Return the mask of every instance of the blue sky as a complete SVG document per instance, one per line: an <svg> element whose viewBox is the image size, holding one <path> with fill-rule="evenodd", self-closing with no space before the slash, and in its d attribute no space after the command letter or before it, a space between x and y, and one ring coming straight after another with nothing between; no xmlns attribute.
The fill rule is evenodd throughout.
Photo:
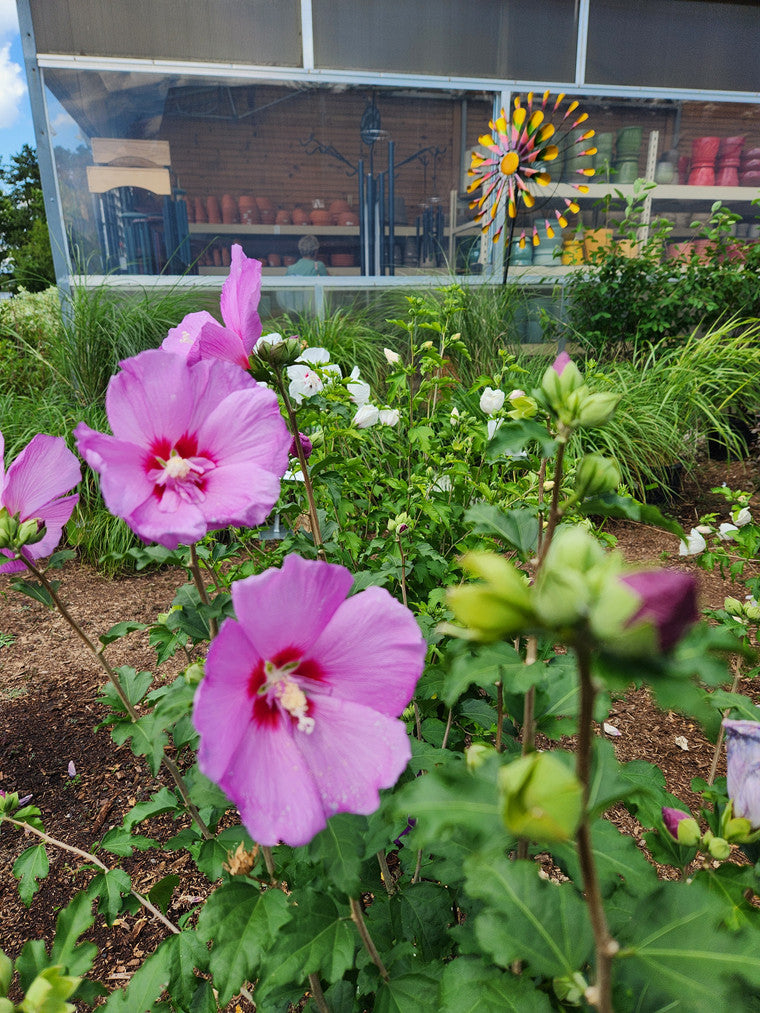
<svg viewBox="0 0 760 1013"><path fill-rule="evenodd" d="M16 11L15 0L0 0L0 159L7 164L9 157L17 153L26 142L35 147L35 141Z"/></svg>

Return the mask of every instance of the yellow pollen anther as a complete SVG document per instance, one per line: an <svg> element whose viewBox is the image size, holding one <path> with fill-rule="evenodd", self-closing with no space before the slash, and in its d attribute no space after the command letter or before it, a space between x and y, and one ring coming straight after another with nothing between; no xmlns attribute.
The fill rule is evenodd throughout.
<svg viewBox="0 0 760 1013"><path fill-rule="evenodd" d="M166 462L164 469L167 476L174 479L185 479L189 473L193 468L192 464L185 459L177 455L173 454Z"/></svg>

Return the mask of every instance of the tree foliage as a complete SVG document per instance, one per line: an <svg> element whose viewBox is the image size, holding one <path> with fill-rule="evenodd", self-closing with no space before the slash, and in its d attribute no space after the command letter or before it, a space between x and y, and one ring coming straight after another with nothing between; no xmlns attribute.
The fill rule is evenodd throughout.
<svg viewBox="0 0 760 1013"><path fill-rule="evenodd" d="M55 281L55 276L36 151L27 144L5 164L0 160L0 285L16 290L21 286L31 291L40 291Z"/></svg>

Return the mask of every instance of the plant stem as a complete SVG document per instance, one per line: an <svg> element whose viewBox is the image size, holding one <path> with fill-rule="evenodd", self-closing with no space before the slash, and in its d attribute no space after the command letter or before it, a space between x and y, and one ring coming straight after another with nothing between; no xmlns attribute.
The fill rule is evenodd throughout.
<svg viewBox="0 0 760 1013"><path fill-rule="evenodd" d="M77 856L94 865L105 873L113 871L94 855L53 837L24 821L19 821L9 816L4 816L2 819L21 829L26 833L30 833L45 843ZM180 934L180 929L176 926L144 896L130 887L130 894L148 911L168 928L173 934Z"/></svg>
<svg viewBox="0 0 760 1013"><path fill-rule="evenodd" d="M275 870L273 859L272 848L269 846L262 846L262 852L264 859L266 869L273 883L276 881Z"/></svg>
<svg viewBox="0 0 760 1013"><path fill-rule="evenodd" d="M384 981L389 981L389 975L375 946L364 919L360 901L356 898L350 896L349 900L351 912L351 918L356 926L363 944L373 962L377 967Z"/></svg>
<svg viewBox="0 0 760 1013"><path fill-rule="evenodd" d="M400 582L401 586L402 600L405 607L408 607L406 580L406 557L402 545L400 534L397 531L396 535L396 539L401 559L401 577Z"/></svg>
<svg viewBox="0 0 760 1013"><path fill-rule="evenodd" d="M559 444L555 462L554 481L547 524L541 540L541 549L538 555L537 570L542 565L551 542L556 527L561 515L559 508L559 500L563 474L563 464L566 445L567 433L562 431L564 427L560 424Z"/></svg>
<svg viewBox="0 0 760 1013"><path fill-rule="evenodd" d="M63 618L92 654L105 673L115 690L121 703L133 722L137 722L140 716L125 693L114 670L104 656L102 648L98 648L79 625L61 599L43 571L39 570L30 560L22 555L21 560L46 589ZM189 796L185 783L177 766L164 752L161 761L174 782L191 817L206 840L212 839L212 835Z"/></svg>
<svg viewBox="0 0 760 1013"><path fill-rule="evenodd" d="M384 851L381 850L377 852L377 857L381 873L381 877L387 893L391 897L396 891L396 890L387 862L386 856Z"/></svg>
<svg viewBox="0 0 760 1013"><path fill-rule="evenodd" d="M503 749L503 744L502 740L503 734L503 717L504 713L503 696L503 686L501 680L496 682L497 700L497 726L494 744L496 751L500 753Z"/></svg>
<svg viewBox="0 0 760 1013"><path fill-rule="evenodd" d="M583 816L576 835L576 840L585 893L585 897L595 942L596 960L596 981L586 999L602 1013L613 1013L612 1000L611 961L620 946L609 934L593 852L588 812L589 790L591 774L591 751L593 735L593 710L596 693L591 674L591 658L589 649L584 645L578 645L576 649L580 682L580 708L578 741L576 757L576 774L583 787Z"/></svg>
<svg viewBox="0 0 760 1013"><path fill-rule="evenodd" d="M447 721L444 734L443 741L442 739L441 749L446 749L451 728L453 716L453 709L449 707Z"/></svg>
<svg viewBox="0 0 760 1013"><path fill-rule="evenodd" d="M319 557L326 562L326 556L314 498L313 487L307 464L306 456L301 442L296 415L288 394L281 371L277 370L274 375L287 415L290 430L293 436L296 452L301 470L304 478L304 485L307 497L311 531Z"/></svg>
<svg viewBox="0 0 760 1013"><path fill-rule="evenodd" d="M194 582L199 593L201 601L206 607L211 606L201 572L195 544L190 545L191 561L190 568ZM218 625L215 618L209 618L209 630L211 639L215 638L218 632Z"/></svg>
<svg viewBox="0 0 760 1013"><path fill-rule="evenodd" d="M326 1002L321 986L319 975L315 973L310 973L308 977L310 987L315 1004L320 1013L330 1013L330 1009Z"/></svg>

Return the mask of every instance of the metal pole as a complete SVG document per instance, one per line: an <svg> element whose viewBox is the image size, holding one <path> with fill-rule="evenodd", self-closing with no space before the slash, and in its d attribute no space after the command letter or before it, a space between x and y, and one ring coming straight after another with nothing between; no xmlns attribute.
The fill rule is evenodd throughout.
<svg viewBox="0 0 760 1013"><path fill-rule="evenodd" d="M367 262L365 246L367 225L366 218L365 195L364 164L363 159L358 161L359 208L360 268L362 276L367 274Z"/></svg>
<svg viewBox="0 0 760 1013"><path fill-rule="evenodd" d="M389 265L389 273L391 276L395 275L395 143L389 140L388 147L388 193L389 215L388 237Z"/></svg>

